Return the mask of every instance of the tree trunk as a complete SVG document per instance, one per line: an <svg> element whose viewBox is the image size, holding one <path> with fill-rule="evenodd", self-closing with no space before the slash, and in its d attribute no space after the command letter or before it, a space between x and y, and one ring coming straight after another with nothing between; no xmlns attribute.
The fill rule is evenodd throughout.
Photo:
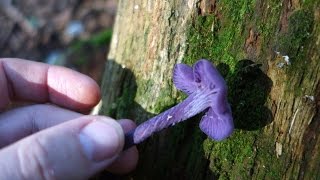
<svg viewBox="0 0 320 180"><path fill-rule="evenodd" d="M138 124L180 102L187 96L177 91L172 82L172 69L175 63L185 63L191 65L199 59L203 58L211 60L218 68L227 81L229 89L229 100L231 104L236 129L230 138L221 142L216 142L207 138L198 127L200 116L196 117L167 129L150 138L139 146L140 156L138 168L130 175L135 179L280 179L320 179L320 113L319 109L320 85L320 16L320 0L307 0L303 1L291 0L278 1L274 0L247 0L231 1L199 0L145 1L141 0L129 1L120 0L113 35L112 43L102 84L103 104L100 113L119 119L124 118L134 119Z"/></svg>

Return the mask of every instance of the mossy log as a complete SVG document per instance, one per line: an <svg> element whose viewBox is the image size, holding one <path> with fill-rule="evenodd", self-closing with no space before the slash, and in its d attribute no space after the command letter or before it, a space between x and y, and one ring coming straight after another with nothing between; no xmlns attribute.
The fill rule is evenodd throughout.
<svg viewBox="0 0 320 180"><path fill-rule="evenodd" d="M136 171L129 175L133 179L291 179L320 179L320 83L320 0L286 0L282 1L270 0L241 0L237 1L219 0L197 0L147 1L142 0L128 1L120 0L113 34L111 47L102 84L103 104L99 113L117 118L127 118L135 120L138 124L180 102L187 96L177 91L172 82L172 71L174 64L182 62L191 65L200 58L210 59L218 68L227 81L229 89L229 100L231 104L236 129L231 137L221 142L216 142L207 138L199 129L200 116L196 117L167 129L150 138L139 146L140 160Z"/></svg>

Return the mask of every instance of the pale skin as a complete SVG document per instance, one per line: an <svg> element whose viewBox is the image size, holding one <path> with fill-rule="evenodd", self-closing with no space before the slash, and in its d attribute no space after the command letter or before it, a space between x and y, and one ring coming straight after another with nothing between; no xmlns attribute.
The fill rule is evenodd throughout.
<svg viewBox="0 0 320 180"><path fill-rule="evenodd" d="M110 172L122 174L127 173L134 169L138 160L138 152L135 146L123 152L124 134L135 128L134 122L130 120L122 120L116 121L108 117L85 115L100 101L100 92L99 87L93 80L86 76L69 69L20 59L7 59L0 59L0 132L0 179L87 179L98 172L106 169ZM9 106L14 102L28 102L34 104L7 110Z"/></svg>

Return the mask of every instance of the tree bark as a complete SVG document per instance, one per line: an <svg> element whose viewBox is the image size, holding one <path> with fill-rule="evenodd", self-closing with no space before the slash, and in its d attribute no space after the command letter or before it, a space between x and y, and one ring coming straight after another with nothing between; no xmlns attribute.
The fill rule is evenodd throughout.
<svg viewBox="0 0 320 180"><path fill-rule="evenodd" d="M129 1L120 0L113 35L111 47L102 84L103 103L99 113L119 119L124 118L134 119L138 124L180 102L187 96L177 91L172 82L172 69L175 63L185 63L190 65L202 58L210 59L218 68L227 81L229 89L229 100L231 104L236 129L231 137L221 142L216 142L207 138L199 129L200 116L196 117L160 132L138 146L140 157L138 168L130 176L135 179L320 179L320 113L319 109L320 85L320 9L320 2L316 0L301 1L293 0L276 1L272 0L247 0L231 1L199 0L145 1L141 0Z"/></svg>

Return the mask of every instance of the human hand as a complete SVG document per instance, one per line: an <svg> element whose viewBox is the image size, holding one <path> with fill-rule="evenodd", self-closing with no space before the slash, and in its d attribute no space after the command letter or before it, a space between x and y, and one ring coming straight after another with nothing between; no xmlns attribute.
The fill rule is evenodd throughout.
<svg viewBox="0 0 320 180"><path fill-rule="evenodd" d="M11 101L26 101L36 103L49 103L59 105L41 104L28 106L8 111L0 114L0 149L0 179L86 179L105 168L114 173L125 173L131 171L136 165L138 157L136 146L121 153L124 143L124 133L136 127L131 120L114 121L110 118L101 116L88 116L80 114L88 111L97 104L100 99L100 93L98 85L91 79L81 74L63 67L51 66L46 64L16 59L0 59L0 107L1 113L8 107Z"/></svg>

